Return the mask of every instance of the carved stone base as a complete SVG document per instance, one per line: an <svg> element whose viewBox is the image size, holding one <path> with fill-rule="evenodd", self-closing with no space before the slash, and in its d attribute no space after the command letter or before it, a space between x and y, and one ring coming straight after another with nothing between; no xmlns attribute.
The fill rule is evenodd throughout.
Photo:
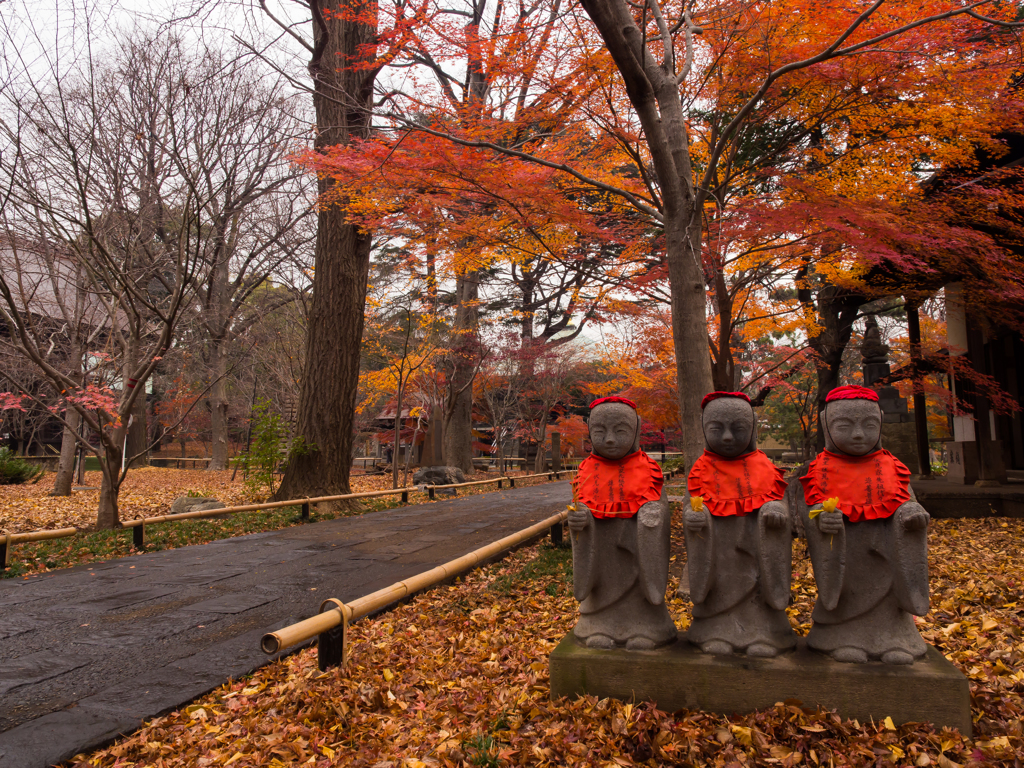
<svg viewBox="0 0 1024 768"><path fill-rule="evenodd" d="M588 694L625 700L653 700L661 710L696 709L723 714L741 714L773 706L777 702L796 698L804 706L836 710L842 717L868 721L891 717L894 723L926 722L958 729L965 736L972 734L968 678L931 645L923 659L909 666L892 666L879 663L844 664L807 649L802 638L796 652L769 659L705 655L684 640L652 651L600 650L584 647L569 633L552 653L549 662L552 697Z"/></svg>

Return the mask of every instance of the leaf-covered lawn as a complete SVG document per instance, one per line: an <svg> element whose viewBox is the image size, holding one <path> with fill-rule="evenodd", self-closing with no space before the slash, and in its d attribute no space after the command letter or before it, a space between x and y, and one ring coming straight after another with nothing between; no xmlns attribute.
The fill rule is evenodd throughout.
<svg viewBox="0 0 1024 768"><path fill-rule="evenodd" d="M1020 765L1024 749L1021 720L1024 715L1024 626L1022 521L935 521L931 532L932 612L919 623L924 635L970 677L975 725L974 740L928 726L845 721L832 714L782 705L739 718L685 711L666 713L645 702L629 703L591 698L548 700L547 656L576 620L569 552L540 545L522 550L502 562L468 576L465 583L431 591L385 615L354 624L348 669L318 672L315 650L306 650L268 666L244 681L229 683L183 709L150 721L137 734L76 761L79 766L359 766L383 768L434 766L833 765ZM813 588L806 555L799 544L796 553L796 601L790 612L794 626L807 631ZM688 604L674 596L670 604L679 625L685 627Z"/></svg>

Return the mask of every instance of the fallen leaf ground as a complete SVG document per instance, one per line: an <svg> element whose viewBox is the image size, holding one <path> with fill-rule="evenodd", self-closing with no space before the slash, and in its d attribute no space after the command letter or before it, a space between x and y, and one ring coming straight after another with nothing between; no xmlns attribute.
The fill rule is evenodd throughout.
<svg viewBox="0 0 1024 768"><path fill-rule="evenodd" d="M185 708L149 722L135 734L110 747L76 759L75 766L137 767L146 766L364 766L368 768L421 768L427 766L813 765L1021 766L1024 749L1021 720L1024 715L1024 601L1022 597L1024 521L990 520L936 521L931 529L932 612L919 623L924 635L970 678L975 738L921 724L887 728L884 723L862 723L782 704L747 716L727 717L692 711L662 712L652 705L591 698L549 700L547 656L574 623L577 609L571 593L570 551L543 544L519 551L499 564L471 573L464 583L431 591L384 615L352 625L351 657L345 671L318 672L315 650L306 650L266 667L244 680L227 684ZM795 601L789 612L798 632L807 630L814 591L805 550L798 542L795 552ZM689 604L673 596L669 603L679 626L686 627Z"/></svg>
<svg viewBox="0 0 1024 768"><path fill-rule="evenodd" d="M178 521L149 526L144 551L133 548L131 530L88 532L71 537L35 543L20 544L13 548L9 567L0 573L5 578L13 578L89 562L98 562L148 551L168 549L302 524L298 506L272 510L237 513L224 518ZM130 471L122 488L119 507L122 520L166 514L175 498L186 495L215 497L229 506L261 501L249 497L240 472L232 482L232 471L185 470L145 467ZM35 484L0 486L0 534L71 527L89 529L95 520L101 477L99 471L85 474L86 490L76 490L70 497L52 497L53 473L47 473ZM314 507L311 513L312 522L399 506L400 496L363 500L349 508L331 509ZM391 476L373 475L353 475L350 483L353 493L391 489ZM458 489L461 496L495 491L494 484ZM427 493L412 493L409 503L428 503ZM522 486L545 482L545 478L533 478L517 483ZM469 479L487 479L486 472Z"/></svg>

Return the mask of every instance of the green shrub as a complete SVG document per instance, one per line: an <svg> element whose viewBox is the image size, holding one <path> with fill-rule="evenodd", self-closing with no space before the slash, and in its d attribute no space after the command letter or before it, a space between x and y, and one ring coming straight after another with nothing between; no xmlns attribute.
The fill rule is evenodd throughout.
<svg viewBox="0 0 1024 768"><path fill-rule="evenodd" d="M245 482L248 495L253 498L266 498L272 495L275 489L275 472L282 460L282 456L285 446L286 426L282 418L272 410L272 403L262 398L257 404L253 414L252 437L249 451L242 457L246 475Z"/></svg>
<svg viewBox="0 0 1024 768"><path fill-rule="evenodd" d="M10 485L19 484L38 479L43 472L42 468L32 464L16 456L9 448L3 447L0 451L0 485Z"/></svg>

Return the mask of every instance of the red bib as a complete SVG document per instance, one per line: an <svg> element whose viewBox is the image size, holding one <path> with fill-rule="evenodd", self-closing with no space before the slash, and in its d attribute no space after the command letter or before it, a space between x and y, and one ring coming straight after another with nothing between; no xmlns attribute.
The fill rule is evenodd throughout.
<svg viewBox="0 0 1024 768"><path fill-rule="evenodd" d="M886 450L881 449L860 457L824 451L810 463L807 476L801 477L806 503L813 506L829 498L839 498L838 509L852 522L890 517L899 506L910 499L908 484L911 472L903 463Z"/></svg>
<svg viewBox="0 0 1024 768"><path fill-rule="evenodd" d="M581 464L576 478L573 482L575 500L585 504L596 518L626 518L634 516L643 504L660 499L663 483L663 475L659 466L642 451L638 451L616 461L605 459L592 453Z"/></svg>
<svg viewBox="0 0 1024 768"><path fill-rule="evenodd" d="M766 502L783 498L787 487L783 472L775 466L763 451L758 450L730 459L707 450L695 463L688 477L688 488L691 496L701 496L711 514L717 516L745 516L756 511Z"/></svg>

